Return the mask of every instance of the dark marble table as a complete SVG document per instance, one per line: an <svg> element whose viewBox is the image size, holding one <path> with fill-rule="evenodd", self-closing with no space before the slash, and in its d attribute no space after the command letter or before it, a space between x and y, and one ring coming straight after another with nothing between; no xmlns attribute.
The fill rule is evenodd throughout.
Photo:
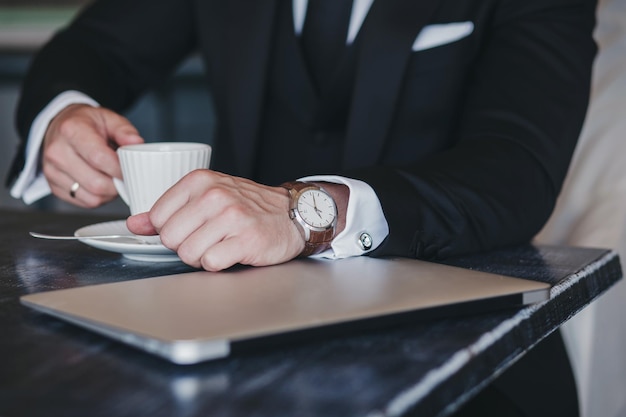
<svg viewBox="0 0 626 417"><path fill-rule="evenodd" d="M23 307L18 297L28 293L190 271L190 267L177 263L141 263L76 242L56 242L37 240L28 235L28 230L69 233L80 227L109 219L100 217L0 210L0 417L47 416L157 416L344 416L446 416L558 327L622 277L618 256L611 250L525 246L449 261L454 265L553 283L551 301L525 308L464 317L403 324L384 329L373 329L294 344L261 348L222 360L187 366L177 366L114 341Z"/></svg>

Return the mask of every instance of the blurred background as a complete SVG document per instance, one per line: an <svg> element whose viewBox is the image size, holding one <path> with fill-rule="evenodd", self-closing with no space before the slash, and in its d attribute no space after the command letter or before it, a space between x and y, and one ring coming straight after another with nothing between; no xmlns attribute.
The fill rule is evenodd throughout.
<svg viewBox="0 0 626 417"><path fill-rule="evenodd" d="M84 211L51 197L45 198L30 206L12 198L4 184L6 175L18 144L18 138L15 128L14 117L22 80L36 51L58 30L69 23L72 19L90 0L0 0L0 178L2 182L0 189L0 208L41 209L76 212ZM211 143L215 125L211 98L202 76L202 64L197 57L190 57L178 70L170 82L139 100L126 115L135 125L147 141L205 141ZM96 210L101 213L127 215L129 210L119 199Z"/></svg>

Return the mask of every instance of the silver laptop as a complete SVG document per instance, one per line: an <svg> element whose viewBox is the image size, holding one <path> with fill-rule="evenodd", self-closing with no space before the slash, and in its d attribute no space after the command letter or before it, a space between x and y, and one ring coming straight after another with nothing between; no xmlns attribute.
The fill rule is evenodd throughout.
<svg viewBox="0 0 626 417"><path fill-rule="evenodd" d="M21 297L21 302L27 306L121 341L180 364L189 364L228 356L239 345L269 341L280 336L301 335L309 331L321 332L342 327L345 331L359 326L399 320L418 320L449 315L470 314L493 309L525 305L548 299L550 285L544 283L508 277L404 258L382 259L356 257L336 261L304 259L269 267L240 267L217 273L202 271L38 293Z"/></svg>

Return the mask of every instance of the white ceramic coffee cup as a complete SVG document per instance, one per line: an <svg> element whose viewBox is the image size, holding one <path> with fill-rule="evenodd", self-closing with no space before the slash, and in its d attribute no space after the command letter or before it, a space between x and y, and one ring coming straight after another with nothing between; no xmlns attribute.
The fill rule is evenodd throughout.
<svg viewBox="0 0 626 417"><path fill-rule="evenodd" d="M117 149L124 181L114 178L114 184L120 196L129 207L132 215L149 211L160 196L184 176L193 170L208 168L211 156L211 148L208 144L189 142L157 142L122 146Z"/></svg>

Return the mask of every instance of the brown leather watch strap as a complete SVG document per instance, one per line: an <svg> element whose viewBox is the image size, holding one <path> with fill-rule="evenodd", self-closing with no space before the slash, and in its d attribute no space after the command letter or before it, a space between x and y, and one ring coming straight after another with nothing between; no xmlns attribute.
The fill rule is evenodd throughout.
<svg viewBox="0 0 626 417"><path fill-rule="evenodd" d="M305 242L305 247L299 256L302 257L306 257L315 254L320 253L330 248L332 241L334 237L334 229L329 229L325 232L311 232L309 241Z"/></svg>
<svg viewBox="0 0 626 417"><path fill-rule="evenodd" d="M290 193L293 199L295 198L299 192L305 189L310 188L322 188L315 184L299 181L289 181L291 182L286 182L280 185L282 187L287 189Z"/></svg>

